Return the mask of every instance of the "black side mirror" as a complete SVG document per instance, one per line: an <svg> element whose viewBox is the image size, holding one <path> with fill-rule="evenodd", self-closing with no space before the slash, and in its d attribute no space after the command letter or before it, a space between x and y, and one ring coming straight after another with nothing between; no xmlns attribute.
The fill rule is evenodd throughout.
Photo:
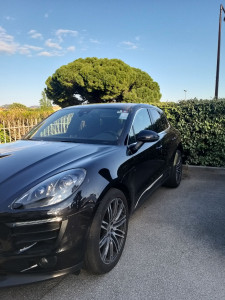
<svg viewBox="0 0 225 300"><path fill-rule="evenodd" d="M158 140L159 139L159 135L155 132L150 130L143 130L139 132L137 136L137 141L140 142L144 142L142 143L149 142L154 142Z"/></svg>
<svg viewBox="0 0 225 300"><path fill-rule="evenodd" d="M137 136L137 142L133 144L129 145L128 149L132 154L138 151L144 143L149 142L154 142L158 140L159 140L159 136L156 132L149 130L143 130L139 132Z"/></svg>

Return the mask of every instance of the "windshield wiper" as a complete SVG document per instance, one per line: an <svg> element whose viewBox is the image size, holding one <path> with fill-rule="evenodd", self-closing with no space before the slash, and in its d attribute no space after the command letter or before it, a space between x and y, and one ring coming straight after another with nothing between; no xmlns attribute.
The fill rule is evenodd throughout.
<svg viewBox="0 0 225 300"><path fill-rule="evenodd" d="M59 142L63 142L74 143L78 143L78 141L74 140L58 140Z"/></svg>

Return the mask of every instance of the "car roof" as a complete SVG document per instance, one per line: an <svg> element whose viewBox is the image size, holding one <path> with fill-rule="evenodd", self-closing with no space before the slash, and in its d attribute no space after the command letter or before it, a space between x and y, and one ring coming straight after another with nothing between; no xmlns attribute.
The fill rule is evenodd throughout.
<svg viewBox="0 0 225 300"><path fill-rule="evenodd" d="M123 109L127 109L127 110L135 108L136 109L143 107L150 108L156 108L159 110L160 110L159 108L149 104L135 103L102 103L96 104L96 103L94 104L76 105L64 108L65 109L72 109L76 107L79 107L79 109L85 108L89 107L90 109L90 106L94 108L114 108Z"/></svg>

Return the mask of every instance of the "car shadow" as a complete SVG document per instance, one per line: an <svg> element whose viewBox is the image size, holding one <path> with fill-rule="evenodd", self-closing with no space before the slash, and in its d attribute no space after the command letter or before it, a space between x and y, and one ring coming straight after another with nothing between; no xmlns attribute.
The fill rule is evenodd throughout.
<svg viewBox="0 0 225 300"><path fill-rule="evenodd" d="M185 237L193 243L193 242L203 246L212 248L225 254L225 236L224 232L225 224L225 175L213 176L200 176L198 177L189 175L184 177L181 184L178 188L173 189L162 187L155 191L142 205L134 214L132 219L139 219L143 218L143 215L148 214L148 220L150 228L156 225L159 227L170 228L172 227L179 231L178 237L181 239Z"/></svg>

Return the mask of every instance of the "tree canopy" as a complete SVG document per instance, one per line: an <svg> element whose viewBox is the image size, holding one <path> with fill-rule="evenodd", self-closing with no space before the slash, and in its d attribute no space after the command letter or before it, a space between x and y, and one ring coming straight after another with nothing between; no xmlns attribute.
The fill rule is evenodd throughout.
<svg viewBox="0 0 225 300"><path fill-rule="evenodd" d="M120 102L156 103L158 103L161 97L159 86L147 73L135 68L131 67L118 59L99 59L94 57L83 59L81 58L74 61L57 69L53 75L49 77L46 81L47 88L45 90L47 97L59 106L64 107L71 105L77 105L85 102L89 103Z"/></svg>

